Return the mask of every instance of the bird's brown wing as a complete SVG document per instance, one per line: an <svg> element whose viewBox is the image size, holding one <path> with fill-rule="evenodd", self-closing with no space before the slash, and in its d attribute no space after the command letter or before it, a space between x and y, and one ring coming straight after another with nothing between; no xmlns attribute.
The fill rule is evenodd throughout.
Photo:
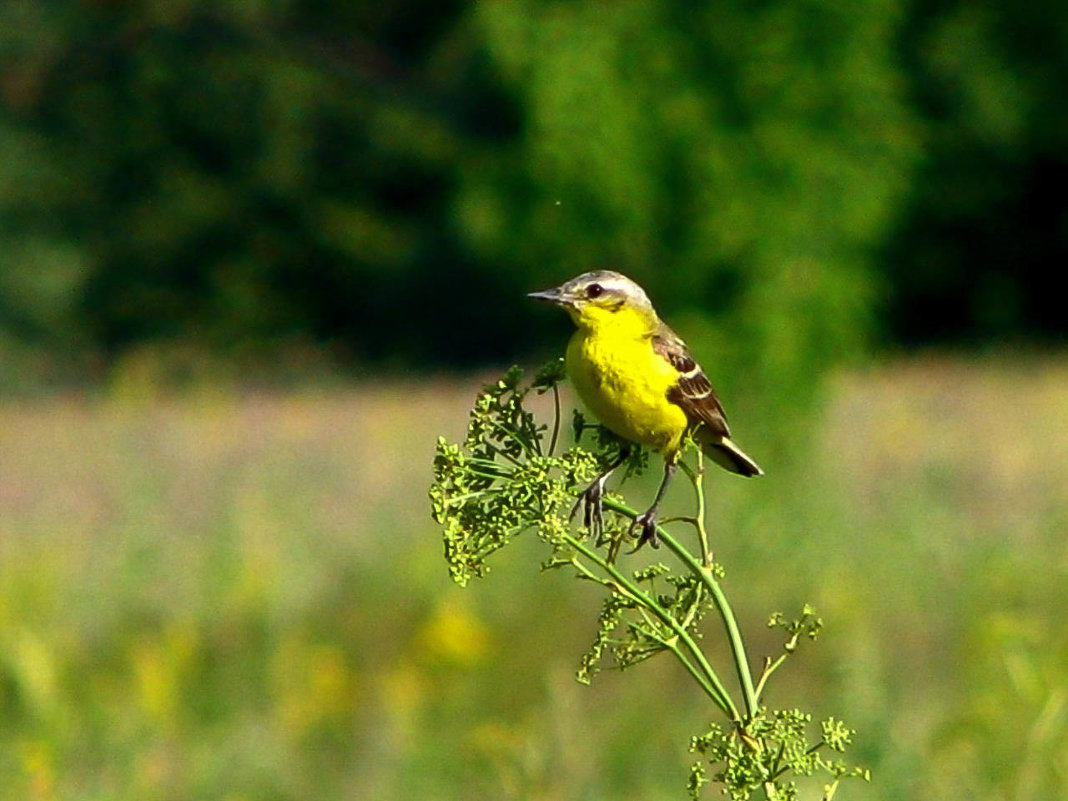
<svg viewBox="0 0 1068 801"><path fill-rule="evenodd" d="M667 398L684 410L691 424L704 424L712 438L729 437L730 433L725 413L720 402L703 370L690 353L684 342L666 325L662 323L651 340L654 351L670 363L679 372L679 380L668 392Z"/></svg>

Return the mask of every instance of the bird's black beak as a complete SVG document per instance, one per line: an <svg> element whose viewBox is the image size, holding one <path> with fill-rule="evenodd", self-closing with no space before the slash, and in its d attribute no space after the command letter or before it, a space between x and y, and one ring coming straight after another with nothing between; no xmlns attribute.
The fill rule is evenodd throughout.
<svg viewBox="0 0 1068 801"><path fill-rule="evenodd" d="M556 287L546 290L532 293L528 293L527 297L534 299L559 305L563 305L568 302L560 287Z"/></svg>

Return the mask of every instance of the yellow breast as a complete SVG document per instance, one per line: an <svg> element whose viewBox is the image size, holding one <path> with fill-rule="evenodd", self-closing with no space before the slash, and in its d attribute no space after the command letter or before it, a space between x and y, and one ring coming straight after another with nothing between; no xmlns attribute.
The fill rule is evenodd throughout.
<svg viewBox="0 0 1068 801"><path fill-rule="evenodd" d="M614 433L623 438L668 454L677 450L688 423L685 412L667 399L667 392L676 382L679 376L674 368L654 352L648 337L627 336L622 332L600 332L580 328L573 336L567 349L566 364L569 376L581 400L598 420Z"/></svg>

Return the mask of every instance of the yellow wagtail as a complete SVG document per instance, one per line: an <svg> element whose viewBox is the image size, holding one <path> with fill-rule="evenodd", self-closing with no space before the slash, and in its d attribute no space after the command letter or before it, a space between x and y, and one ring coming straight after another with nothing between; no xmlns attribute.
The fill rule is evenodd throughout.
<svg viewBox="0 0 1068 801"><path fill-rule="evenodd" d="M763 475L761 468L732 442L724 410L702 368L697 364L683 341L659 318L642 287L619 273L600 270L587 272L555 288L529 294L533 298L564 307L578 328L568 344L565 361L568 375L583 403L608 429L624 440L654 449L665 457L664 475L651 506L633 522L641 531L639 545L649 540L655 545L658 507L677 466L681 444L690 430L706 455L726 470L744 476ZM602 522L601 500L607 478L627 457L626 449L582 494L587 528L598 528Z"/></svg>

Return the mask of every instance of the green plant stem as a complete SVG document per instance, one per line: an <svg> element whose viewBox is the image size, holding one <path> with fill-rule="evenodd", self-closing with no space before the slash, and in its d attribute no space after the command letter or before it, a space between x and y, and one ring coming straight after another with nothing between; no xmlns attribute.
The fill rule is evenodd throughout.
<svg viewBox="0 0 1068 801"><path fill-rule="evenodd" d="M788 654L782 654L773 661L768 661L756 685L754 695L758 704L768 678L786 661Z"/></svg>
<svg viewBox="0 0 1068 801"><path fill-rule="evenodd" d="M712 595L727 633L732 655L745 702L747 720L751 720L758 712L758 705L747 655L743 639L732 609L721 587L712 574L711 569L699 565L688 552L671 537L661 532L661 539L668 548L700 575L701 579Z"/></svg>
<svg viewBox="0 0 1068 801"><path fill-rule="evenodd" d="M694 575L698 576L713 597L718 612L725 627L740 686L742 690L747 720L751 720L759 708L743 639L732 610L721 587L714 577L710 566L706 567L697 561L692 554L659 525L656 534L662 543L687 566ZM607 497L603 502L605 507L624 515L633 519L638 516L638 511Z"/></svg>
<svg viewBox="0 0 1068 801"><path fill-rule="evenodd" d="M694 519L701 550L702 563L705 568L711 568L712 558L705 521L706 513L706 505L702 479L704 473L703 454L699 448L697 454L697 466L696 471L685 462L680 460L682 466L694 485L697 505L697 511Z"/></svg>
<svg viewBox="0 0 1068 801"><path fill-rule="evenodd" d="M709 662L688 631L653 599L610 563L577 539L565 534L567 544L595 564L611 578L616 587L647 609L671 629L696 663L695 667L678 649L678 645L664 640L664 645L675 653L685 668L694 676L705 691L731 720L738 722L740 717L736 706Z"/></svg>

